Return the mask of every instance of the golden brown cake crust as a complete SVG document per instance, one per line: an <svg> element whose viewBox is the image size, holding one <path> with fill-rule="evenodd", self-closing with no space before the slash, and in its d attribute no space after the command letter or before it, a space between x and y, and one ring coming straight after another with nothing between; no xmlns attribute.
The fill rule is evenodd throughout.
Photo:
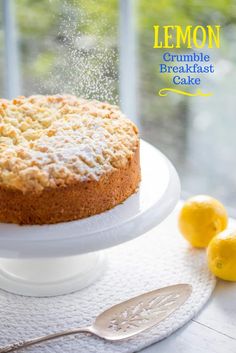
<svg viewBox="0 0 236 353"><path fill-rule="evenodd" d="M112 171L102 176L98 181L94 180L90 180L83 182L76 182L68 186L62 186L55 188L46 188L41 193L29 192L24 193L19 190L14 190L6 188L0 186L0 222L23 224L49 224L79 219L100 213L109 209L121 203L137 190L140 179L139 145L124 167Z"/></svg>
<svg viewBox="0 0 236 353"><path fill-rule="evenodd" d="M0 99L0 222L23 224L47 224L75 220L97 214L109 209L122 202L137 189L140 179L139 146L139 139L137 127L128 119L124 116L117 106L112 105L94 100L87 100L69 95L62 95L46 96L38 95L29 97L21 97L11 100Z"/></svg>

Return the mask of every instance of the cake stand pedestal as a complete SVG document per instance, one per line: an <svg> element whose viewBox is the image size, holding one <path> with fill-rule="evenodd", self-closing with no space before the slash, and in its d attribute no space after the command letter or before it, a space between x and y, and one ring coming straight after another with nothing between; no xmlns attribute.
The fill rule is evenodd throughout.
<svg viewBox="0 0 236 353"><path fill-rule="evenodd" d="M157 225L169 215L179 199L180 189L179 179L174 168L167 158L159 151L148 143L141 141L141 157L142 179L138 192L130 197L122 204L104 213L80 220L52 225L19 226L12 224L0 224L0 288L13 293L30 296L52 296L70 293L83 288L95 281L104 271L106 267L105 249L136 238Z"/></svg>
<svg viewBox="0 0 236 353"><path fill-rule="evenodd" d="M7 259L0 259L0 288L13 293L29 296L35 296L39 297L60 295L70 293L83 288L86 287L97 279L104 271L106 267L106 258L102 252L94 252L75 256L48 258L29 258Z"/></svg>

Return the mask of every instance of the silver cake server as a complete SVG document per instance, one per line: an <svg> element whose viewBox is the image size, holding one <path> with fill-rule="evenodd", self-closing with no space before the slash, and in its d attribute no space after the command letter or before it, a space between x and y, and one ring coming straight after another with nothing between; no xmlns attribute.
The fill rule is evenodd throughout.
<svg viewBox="0 0 236 353"><path fill-rule="evenodd" d="M97 316L96 320L91 326L79 328L73 328L68 330L14 343L0 349L0 353L4 353L11 352L18 349L23 348L46 341L58 338L64 336L83 332L93 334L106 340L113 341L123 340L138 334L159 323L166 318L184 303L189 297L192 291L192 286L188 284L177 284L148 292L113 306Z"/></svg>

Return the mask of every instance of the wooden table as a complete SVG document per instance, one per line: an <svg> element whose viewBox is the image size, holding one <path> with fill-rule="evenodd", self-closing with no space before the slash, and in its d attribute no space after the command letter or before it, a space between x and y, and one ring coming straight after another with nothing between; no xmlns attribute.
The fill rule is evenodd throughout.
<svg viewBox="0 0 236 353"><path fill-rule="evenodd" d="M142 353L236 353L236 283L231 283L222 281L218 281L217 285L211 299L209 301L199 314L186 325L167 338L158 343L151 346L143 350Z"/></svg>

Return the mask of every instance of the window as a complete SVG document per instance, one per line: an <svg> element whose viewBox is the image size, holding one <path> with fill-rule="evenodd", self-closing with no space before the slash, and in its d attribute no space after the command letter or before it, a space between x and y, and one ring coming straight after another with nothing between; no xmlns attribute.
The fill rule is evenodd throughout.
<svg viewBox="0 0 236 353"><path fill-rule="evenodd" d="M150 142L162 151L172 160L178 171L182 184L182 197L198 193L208 193L218 198L234 210L236 197L236 165L235 160L236 140L235 135L236 127L234 95L234 84L236 77L236 24L236 6L234 1L228 0L217 1L209 0L205 1L171 0L167 2L160 0L63 0L5 0L1 3L0 30L0 94L4 96L14 93L26 94L67 92L117 103L121 100L121 104L127 115L139 124L143 138ZM215 74L211 78L204 78L205 89L214 91L214 96L206 98L196 97L191 98L172 94L167 97L159 97L157 91L167 82L157 73L162 51L153 49L153 24L198 24L219 23L222 27L221 48L210 52L216 68ZM7 59L11 61L11 67L7 68Z"/></svg>

